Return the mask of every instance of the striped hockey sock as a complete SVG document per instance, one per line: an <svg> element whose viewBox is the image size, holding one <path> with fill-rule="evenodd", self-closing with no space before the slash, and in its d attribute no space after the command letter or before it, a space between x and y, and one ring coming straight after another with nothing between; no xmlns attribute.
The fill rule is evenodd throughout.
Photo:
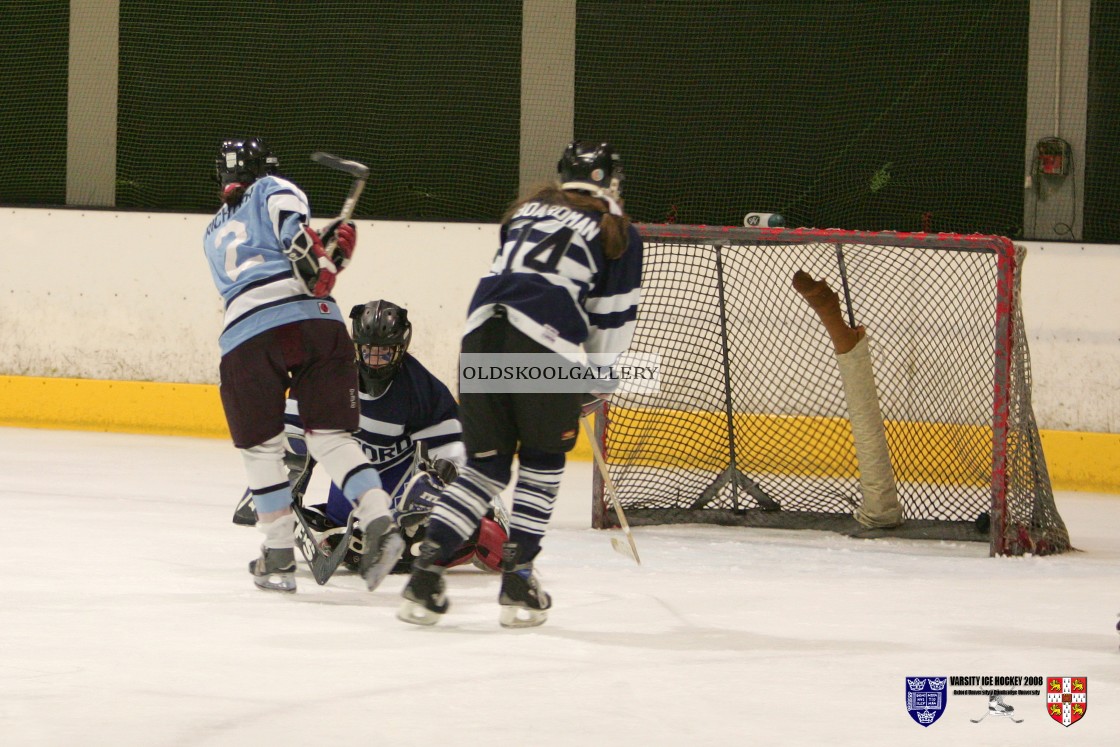
<svg viewBox="0 0 1120 747"><path fill-rule="evenodd" d="M522 548L522 557L531 559L536 553L551 517L564 469L562 453L557 467L554 454L550 460L534 460L529 465L523 455L514 492L511 521L510 540ZM537 462L551 462L547 466Z"/></svg>
<svg viewBox="0 0 1120 747"><path fill-rule="evenodd" d="M489 508L492 498L500 493L504 485L496 480L488 477L468 464L460 473L456 480L446 487L432 512L426 532L426 537L441 547L436 561L440 563L447 562L464 542L472 536Z"/></svg>

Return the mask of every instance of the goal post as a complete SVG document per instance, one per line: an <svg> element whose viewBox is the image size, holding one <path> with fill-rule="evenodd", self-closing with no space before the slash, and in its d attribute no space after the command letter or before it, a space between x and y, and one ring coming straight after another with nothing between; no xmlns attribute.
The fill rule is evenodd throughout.
<svg viewBox="0 0 1120 747"><path fill-rule="evenodd" d="M658 356L660 389L616 392L595 423L618 496L632 525L691 523L834 530L857 536L988 541L992 555L1050 554L1070 550L1069 535L1057 511L1031 403L1030 363L1019 298L1019 277L1026 250L999 236L852 231L835 229L735 228L646 224L639 227L645 242L642 303L631 352ZM833 289L849 329L861 328L858 346L842 354L834 315L827 321L792 280L799 271ZM593 522L596 527L613 527L600 480L594 482Z"/></svg>

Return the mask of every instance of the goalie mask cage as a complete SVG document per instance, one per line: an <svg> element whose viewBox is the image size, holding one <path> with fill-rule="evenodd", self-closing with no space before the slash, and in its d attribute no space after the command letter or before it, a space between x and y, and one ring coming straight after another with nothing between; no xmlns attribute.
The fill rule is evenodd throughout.
<svg viewBox="0 0 1120 747"><path fill-rule="evenodd" d="M631 524L705 523L762 527L827 529L860 536L989 541L992 555L1048 554L1070 550L1069 536L1056 508L1032 407L1030 367L1019 298L1019 276L1024 250L1002 236L642 225L645 248L642 303L631 352L659 356L661 373L659 392L617 391L596 423L618 496ZM904 523L895 529L866 529L852 517L862 500L858 462L836 355L821 321L790 283L799 268L835 289L848 324L865 326ZM593 525L602 529L616 525L598 473L594 481Z"/></svg>

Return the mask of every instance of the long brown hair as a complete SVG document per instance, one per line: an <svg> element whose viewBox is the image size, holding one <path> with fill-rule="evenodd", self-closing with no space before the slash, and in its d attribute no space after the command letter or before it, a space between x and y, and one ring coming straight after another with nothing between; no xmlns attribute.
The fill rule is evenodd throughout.
<svg viewBox="0 0 1120 747"><path fill-rule="evenodd" d="M628 247L630 219L625 214L621 216L611 214L605 200L580 191L562 189L555 182L540 187L528 197L518 200L509 207L502 218L502 224L507 223L521 206L529 202L538 202L600 213L601 238L604 254L610 260L616 260L623 256Z"/></svg>

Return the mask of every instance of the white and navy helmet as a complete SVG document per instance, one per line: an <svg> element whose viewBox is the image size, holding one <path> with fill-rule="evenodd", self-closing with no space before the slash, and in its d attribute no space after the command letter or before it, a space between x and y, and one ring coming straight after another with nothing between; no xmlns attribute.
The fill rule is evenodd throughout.
<svg viewBox="0 0 1120 747"><path fill-rule="evenodd" d="M621 185L624 175L620 156L612 144L606 142L595 144L578 141L572 141L565 149L557 165L561 188L584 191L599 197L609 198L609 202L616 203L621 197Z"/></svg>

